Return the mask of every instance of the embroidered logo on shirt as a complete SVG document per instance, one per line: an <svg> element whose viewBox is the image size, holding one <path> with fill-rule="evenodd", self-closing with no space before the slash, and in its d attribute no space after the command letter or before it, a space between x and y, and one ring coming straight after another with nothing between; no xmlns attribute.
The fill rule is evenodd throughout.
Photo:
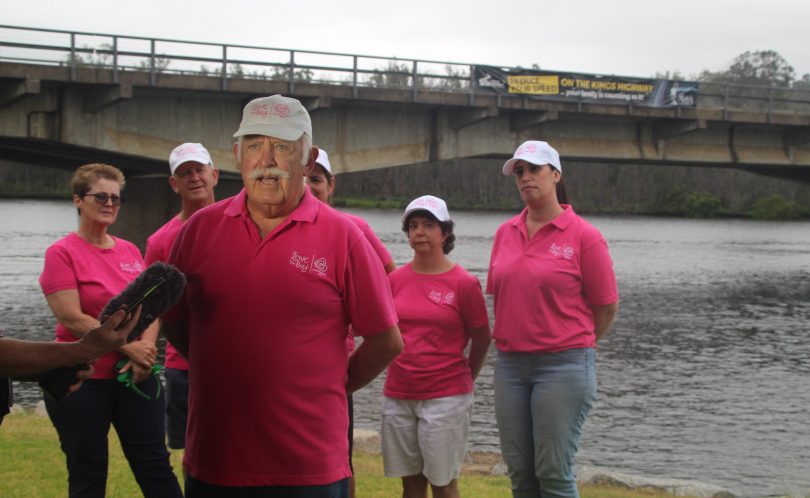
<svg viewBox="0 0 810 498"><path fill-rule="evenodd" d="M314 255L310 257L299 254L294 250L289 263L303 273L315 273L321 276L326 276L328 269L328 264L326 258L322 257L316 258Z"/></svg>
<svg viewBox="0 0 810 498"><path fill-rule="evenodd" d="M123 261L119 263L121 271L129 273L137 274L141 273L144 269L144 265L137 261L129 262L123 262Z"/></svg>
<svg viewBox="0 0 810 498"><path fill-rule="evenodd" d="M450 291L445 294L432 288L428 296L428 300L429 299L437 304L445 304L452 305L455 300L455 292Z"/></svg>
<svg viewBox="0 0 810 498"><path fill-rule="evenodd" d="M557 257L561 257L570 260L574 256L575 252L574 248L571 245L567 244L561 247L555 243L552 243L549 249L550 253Z"/></svg>

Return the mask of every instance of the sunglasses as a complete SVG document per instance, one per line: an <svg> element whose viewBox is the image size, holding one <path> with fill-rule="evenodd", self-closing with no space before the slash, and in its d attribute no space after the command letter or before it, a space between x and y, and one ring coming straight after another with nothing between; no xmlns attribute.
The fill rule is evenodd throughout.
<svg viewBox="0 0 810 498"><path fill-rule="evenodd" d="M109 199L115 207L120 205L122 201L121 197L117 195L109 195L105 193L87 193L81 196L83 197L90 196L94 197L95 201L101 205L105 205Z"/></svg>

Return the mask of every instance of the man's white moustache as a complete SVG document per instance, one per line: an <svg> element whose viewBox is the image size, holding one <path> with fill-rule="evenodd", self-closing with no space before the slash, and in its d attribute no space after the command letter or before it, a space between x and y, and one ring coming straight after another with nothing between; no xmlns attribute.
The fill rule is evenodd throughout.
<svg viewBox="0 0 810 498"><path fill-rule="evenodd" d="M290 176L288 172L280 168L276 167L272 167L268 168L262 168L256 169L250 173L249 178L254 180L259 179L263 177L277 177L286 179Z"/></svg>

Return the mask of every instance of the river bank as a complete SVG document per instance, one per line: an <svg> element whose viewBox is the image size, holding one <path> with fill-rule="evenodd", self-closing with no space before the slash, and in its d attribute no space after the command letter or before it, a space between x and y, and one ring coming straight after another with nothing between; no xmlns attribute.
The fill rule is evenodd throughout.
<svg viewBox="0 0 810 498"><path fill-rule="evenodd" d="M634 165L572 163L566 163L564 177L571 202L581 214L635 214L698 218L727 217L785 220L810 218L810 184L767 177L741 170L677 166L657 167ZM486 159L465 159L426 163L369 171L344 173L337 175L335 206L402 209L413 198L428 193L442 197L455 209L495 211L516 211L522 207L512 179L500 174L500 160ZM70 198L70 171L0 161L0 198Z"/></svg>
<svg viewBox="0 0 810 498"><path fill-rule="evenodd" d="M666 479L646 478L588 466L577 466L577 482L581 488L583 498L594 498L616 496L648 497L657 496L672 496L702 498L735 498L734 494L727 490L714 486L692 481ZM34 408L27 410L15 405L0 430L0 439L3 443L0 456L10 447L24 445L30 448L58 447L58 440L45 411L44 402L39 402ZM364 492L362 480L371 478L380 479L382 473L380 439L379 432L367 430L356 430L354 436L355 465L359 481L357 497L372 496L368 489ZM496 484L507 497L508 483L505 466L500 454L492 452L481 452L469 451L462 467L461 483L471 480L484 480L497 479ZM113 448L111 462L112 470L111 475L118 475L119 479L132 479L124 472L118 472L115 468L119 459L117 448ZM44 458L34 453L30 453L25 457L29 460L44 462ZM7 471L5 467L0 470L0 482L14 482L9 476L3 477L3 473ZM180 461L178 452L173 452L173 461L176 471ZM474 498L493 498L490 494L483 495L465 494ZM14 455L4 455L3 461L8 462L14 460ZM389 481L395 488L399 480L382 478ZM38 496L57 496L45 493ZM4 492L3 497L12 494ZM372 463L369 471L369 459Z"/></svg>

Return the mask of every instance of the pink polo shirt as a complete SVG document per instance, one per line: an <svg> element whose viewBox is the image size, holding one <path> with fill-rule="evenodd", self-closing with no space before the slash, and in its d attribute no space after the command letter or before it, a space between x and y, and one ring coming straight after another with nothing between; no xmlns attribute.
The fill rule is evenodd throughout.
<svg viewBox="0 0 810 498"><path fill-rule="evenodd" d="M157 261L165 262L168 261L172 246L176 237L184 223L180 220L178 216L175 216L156 231L147 239L145 257L145 262L147 266ZM188 365L186 361L171 344L167 342L165 352L165 367L170 368L184 370L188 370Z"/></svg>
<svg viewBox="0 0 810 498"><path fill-rule="evenodd" d="M384 267L393 261L390 253L371 228L367 221L360 217L346 212L338 211L343 215L355 223L361 230L366 239L371 245L378 257Z"/></svg>
<svg viewBox="0 0 810 498"><path fill-rule="evenodd" d="M393 260L389 252L373 231L367 221L358 216L341 211L338 212L343 215L355 223L359 228L378 256L383 268ZM355 350L355 338L350 327L346 342L347 348L350 353Z"/></svg>
<svg viewBox="0 0 810 498"><path fill-rule="evenodd" d="M528 210L501 225L495 235L489 268L486 292L494 295L495 317L493 336L499 350L509 352L551 352L595 346L594 321L591 306L618 303L618 291L612 262L605 239L597 229L578 216L569 205L563 205L564 212L541 229L529 241L525 223Z"/></svg>
<svg viewBox="0 0 810 498"><path fill-rule="evenodd" d="M417 274L410 263L392 272L389 276L404 344L403 352L389 365L384 388L384 396L402 399L429 399L473 392L472 374L463 353L470 340L468 330L488 326L488 315L480 282L457 264L449 271L436 275Z"/></svg>
<svg viewBox="0 0 810 498"><path fill-rule="evenodd" d="M351 324L356 334L366 336L386 331L398 323L388 282L378 258L355 223L306 192L299 206L275 229L262 239L247 210L245 191L200 210L183 225L168 261L186 274L188 282L183 299L162 318L167 322L184 321L189 332L189 412L184 467L193 477L218 486L324 485L350 476L347 432L348 424L346 388L348 355L345 345L347 327Z"/></svg>
<svg viewBox="0 0 810 498"><path fill-rule="evenodd" d="M74 233L70 233L46 249L44 268L38 280L45 296L58 291L74 289L78 291L82 312L93 317L98 317L111 298L120 293L145 267L139 250L134 244L114 236L115 245L108 249L99 248L89 243ZM97 359L94 363L95 372L92 379L114 379L113 369L116 362L123 356L119 353L111 352ZM60 323L56 325L56 342L72 342L78 340L75 335Z"/></svg>

